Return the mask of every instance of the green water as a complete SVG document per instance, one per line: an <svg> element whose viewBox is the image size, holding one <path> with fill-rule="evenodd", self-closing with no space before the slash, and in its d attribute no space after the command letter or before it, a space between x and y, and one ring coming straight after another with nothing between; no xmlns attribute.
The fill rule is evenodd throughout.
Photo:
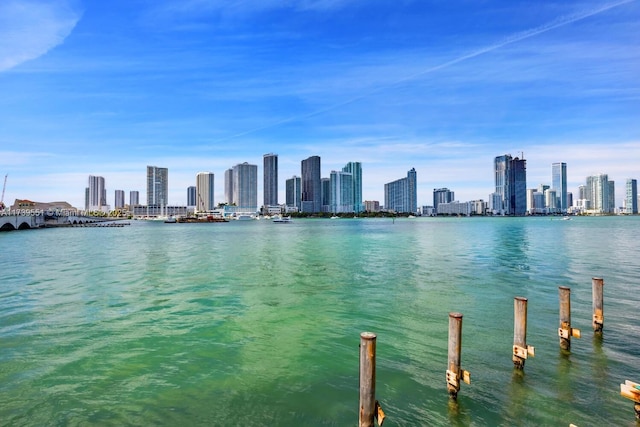
<svg viewBox="0 0 640 427"><path fill-rule="evenodd" d="M145 425L168 426L355 426L358 420L358 348L360 331L377 333L377 396L387 415L384 426L569 426L636 426L632 403L619 395L619 384L626 379L640 381L640 217L602 217L566 221L537 218L308 219L280 225L265 221L238 221L221 224L160 224L135 221L123 228L77 228L0 232L0 425L20 426ZM463 384L456 404L448 398L446 387L448 312L463 312L462 367L471 372L471 385ZM527 360L523 374L514 370L510 355L513 337L513 297L529 298L527 341L537 349L535 357ZM572 324L582 330L582 338L572 340L571 354L561 354L558 343L558 285L571 287ZM591 329L591 277L605 278L604 336L595 339Z"/></svg>

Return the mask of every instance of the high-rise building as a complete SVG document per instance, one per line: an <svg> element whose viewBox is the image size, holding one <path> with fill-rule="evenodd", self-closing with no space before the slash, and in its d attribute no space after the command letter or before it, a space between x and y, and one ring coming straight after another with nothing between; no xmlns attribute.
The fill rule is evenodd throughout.
<svg viewBox="0 0 640 427"><path fill-rule="evenodd" d="M508 215L525 215L527 206L526 199L526 159L512 158L509 154L501 156L497 156L494 160L495 191L492 196L493 210L498 213Z"/></svg>
<svg viewBox="0 0 640 427"><path fill-rule="evenodd" d="M231 169L226 170L225 173L225 181L224 185L225 191L225 200L228 204L232 204L234 203L233 196L234 192L233 179L233 169L229 168Z"/></svg>
<svg viewBox="0 0 640 427"><path fill-rule="evenodd" d="M454 193L447 188L442 188L438 189L433 189L433 208L436 214L438 213L437 208L438 204L443 203L449 203L454 201Z"/></svg>
<svg viewBox="0 0 640 427"><path fill-rule="evenodd" d="M294 175L292 178L286 180L286 207L294 207L300 210L301 206L301 178Z"/></svg>
<svg viewBox="0 0 640 427"><path fill-rule="evenodd" d="M187 189L187 206L189 207L193 207L195 208L197 200L197 195L196 186L189 186Z"/></svg>
<svg viewBox="0 0 640 427"><path fill-rule="evenodd" d="M214 196L214 173L210 172L201 172L196 175L196 211L201 212L211 211L215 209Z"/></svg>
<svg viewBox="0 0 640 427"><path fill-rule="evenodd" d="M321 207L320 212L330 212L331 194L330 178L321 178Z"/></svg>
<svg viewBox="0 0 640 427"><path fill-rule="evenodd" d="M608 180L608 174L600 174L598 175L588 176L586 179L586 198L589 202L587 205L590 209L598 213L610 213L614 212L615 206L615 191L614 182Z"/></svg>
<svg viewBox="0 0 640 427"><path fill-rule="evenodd" d="M417 175L414 167L407 173L407 177L388 183L384 185L384 193L385 197L384 208L389 211L400 213L409 213L413 214L417 213Z"/></svg>
<svg viewBox="0 0 640 427"><path fill-rule="evenodd" d="M626 184L626 201L625 205L627 214L638 214L638 203L637 180L635 179L627 179Z"/></svg>
<svg viewBox="0 0 640 427"><path fill-rule="evenodd" d="M353 190L352 188L354 206L353 207L353 212L358 213L363 211L364 207L362 197L362 166L360 162L350 162L342 168L342 172L352 173L352 180Z"/></svg>
<svg viewBox="0 0 640 427"><path fill-rule="evenodd" d="M569 206L567 199L567 165L563 162L558 163L552 163L552 186L551 188L555 190L559 201L556 208L562 212L566 212Z"/></svg>
<svg viewBox="0 0 640 427"><path fill-rule="evenodd" d="M548 213L557 213L560 211L559 202L559 198L555 190L551 188L544 191L545 205Z"/></svg>
<svg viewBox="0 0 640 427"><path fill-rule="evenodd" d="M301 211L304 212L317 213L321 211L322 201L321 172L321 160L319 156L312 156L301 161Z"/></svg>
<svg viewBox="0 0 640 427"><path fill-rule="evenodd" d="M147 166L147 206L167 206L168 202L168 168L165 168L153 166Z"/></svg>
<svg viewBox="0 0 640 427"><path fill-rule="evenodd" d="M277 154L270 153L263 156L263 206L274 206L278 205L278 158Z"/></svg>
<svg viewBox="0 0 640 427"><path fill-rule="evenodd" d="M588 199L588 195L587 186L585 185L580 185L578 188L578 199L582 200L584 199Z"/></svg>
<svg viewBox="0 0 640 427"><path fill-rule="evenodd" d="M115 190L114 199L114 209L120 209L124 208L125 204L125 194L124 190Z"/></svg>
<svg viewBox="0 0 640 427"><path fill-rule="evenodd" d="M94 176L90 175L88 179L88 195L86 203L86 210L93 211L101 211L107 206L106 199L106 194L105 181L104 177L98 176Z"/></svg>
<svg viewBox="0 0 640 427"><path fill-rule="evenodd" d="M130 191L129 198L129 203L130 209L132 209L134 205L135 206L139 205L139 191Z"/></svg>
<svg viewBox="0 0 640 427"><path fill-rule="evenodd" d="M233 202L238 207L238 211L243 212L258 212L257 187L257 165L252 165L246 162L236 165L232 168Z"/></svg>
<svg viewBox="0 0 640 427"><path fill-rule="evenodd" d="M364 205L366 213L367 212L379 212L380 210L380 205L379 201L364 201Z"/></svg>
<svg viewBox="0 0 640 427"><path fill-rule="evenodd" d="M333 213L354 213L353 176L350 172L336 171L331 171L329 181L329 211Z"/></svg>

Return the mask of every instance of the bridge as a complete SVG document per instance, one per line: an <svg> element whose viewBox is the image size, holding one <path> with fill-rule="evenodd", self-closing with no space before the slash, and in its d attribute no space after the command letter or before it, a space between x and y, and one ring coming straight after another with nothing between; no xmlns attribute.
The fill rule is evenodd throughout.
<svg viewBox="0 0 640 427"><path fill-rule="evenodd" d="M108 221L112 221L112 218L95 217L78 215L59 215L55 214L51 215L46 212L42 212L10 213L0 212L0 231L7 231L54 227L59 227L90 224Z"/></svg>

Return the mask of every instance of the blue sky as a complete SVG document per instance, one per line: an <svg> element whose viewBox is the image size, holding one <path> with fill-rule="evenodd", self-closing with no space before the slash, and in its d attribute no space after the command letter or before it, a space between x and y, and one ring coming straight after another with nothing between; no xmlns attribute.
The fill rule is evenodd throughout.
<svg viewBox="0 0 640 427"><path fill-rule="evenodd" d="M262 197L262 155L271 152L279 154L280 203L285 201L284 180L300 173L300 161L312 155L321 156L323 177L351 161L363 162L363 199L384 201L383 184L405 176L413 166L418 174L418 204L431 204L433 188L449 187L460 201L486 199L493 190L492 158L506 153L527 158L528 188L551 183L551 163L567 162L569 190L575 192L588 174L607 173L616 183L617 202L621 206L626 178L640 178L640 2L632 1L362 0L107 0L0 0L0 177L9 174L4 202L10 204L18 197L44 202L64 200L83 208L88 175L105 176L109 204L113 204L114 190L138 190L145 201L147 164L169 168L169 203L186 205L186 191L200 171L215 172L215 202L223 201L224 170L244 161L259 165L259 201Z"/></svg>

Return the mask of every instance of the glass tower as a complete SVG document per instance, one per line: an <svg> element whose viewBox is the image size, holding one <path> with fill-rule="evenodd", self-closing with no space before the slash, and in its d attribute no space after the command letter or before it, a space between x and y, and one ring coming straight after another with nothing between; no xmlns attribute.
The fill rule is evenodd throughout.
<svg viewBox="0 0 640 427"><path fill-rule="evenodd" d="M512 158L509 154L495 157L494 162L494 170L495 188L493 206L494 210L506 215L525 215L527 207L526 182L526 159Z"/></svg>
<svg viewBox="0 0 640 427"><path fill-rule="evenodd" d="M627 179L626 184L626 197L625 210L627 214L638 214L638 204L637 183L637 179Z"/></svg>
<svg viewBox="0 0 640 427"><path fill-rule="evenodd" d="M166 206L168 202L168 169L154 166L147 166L147 206Z"/></svg>
<svg viewBox="0 0 640 427"><path fill-rule="evenodd" d="M568 208L567 197L567 167L566 163L563 162L559 163L552 163L552 189L556 191L556 196L558 197L558 201L557 206L562 212L566 212Z"/></svg>
<svg viewBox="0 0 640 427"><path fill-rule="evenodd" d="M352 179L353 207L353 212L358 213L362 212L364 208L362 197L362 166L360 162L349 162L341 171L349 173L352 175Z"/></svg>
<svg viewBox="0 0 640 427"><path fill-rule="evenodd" d="M289 207L296 207L299 211L301 207L301 177L294 176L291 178L286 180L286 205Z"/></svg>
<svg viewBox="0 0 640 427"><path fill-rule="evenodd" d="M270 153L263 156L263 206L274 206L278 205L278 155Z"/></svg>
<svg viewBox="0 0 640 427"><path fill-rule="evenodd" d="M319 156L312 156L301 161L301 211L305 212L316 213L321 212L322 200L321 173L321 161Z"/></svg>
<svg viewBox="0 0 640 427"><path fill-rule="evenodd" d="M187 206L194 207L196 206L197 194L196 190L196 186L189 186L187 189Z"/></svg>
<svg viewBox="0 0 640 427"><path fill-rule="evenodd" d="M258 208L257 193L257 166L244 162L244 163L233 166L232 180L233 190L233 201L241 211L248 212L257 212Z"/></svg>
<svg viewBox="0 0 640 427"><path fill-rule="evenodd" d="M330 195L329 200L330 212L335 213L350 212L354 212L353 176L350 172L336 171L332 171L329 180L329 191Z"/></svg>

